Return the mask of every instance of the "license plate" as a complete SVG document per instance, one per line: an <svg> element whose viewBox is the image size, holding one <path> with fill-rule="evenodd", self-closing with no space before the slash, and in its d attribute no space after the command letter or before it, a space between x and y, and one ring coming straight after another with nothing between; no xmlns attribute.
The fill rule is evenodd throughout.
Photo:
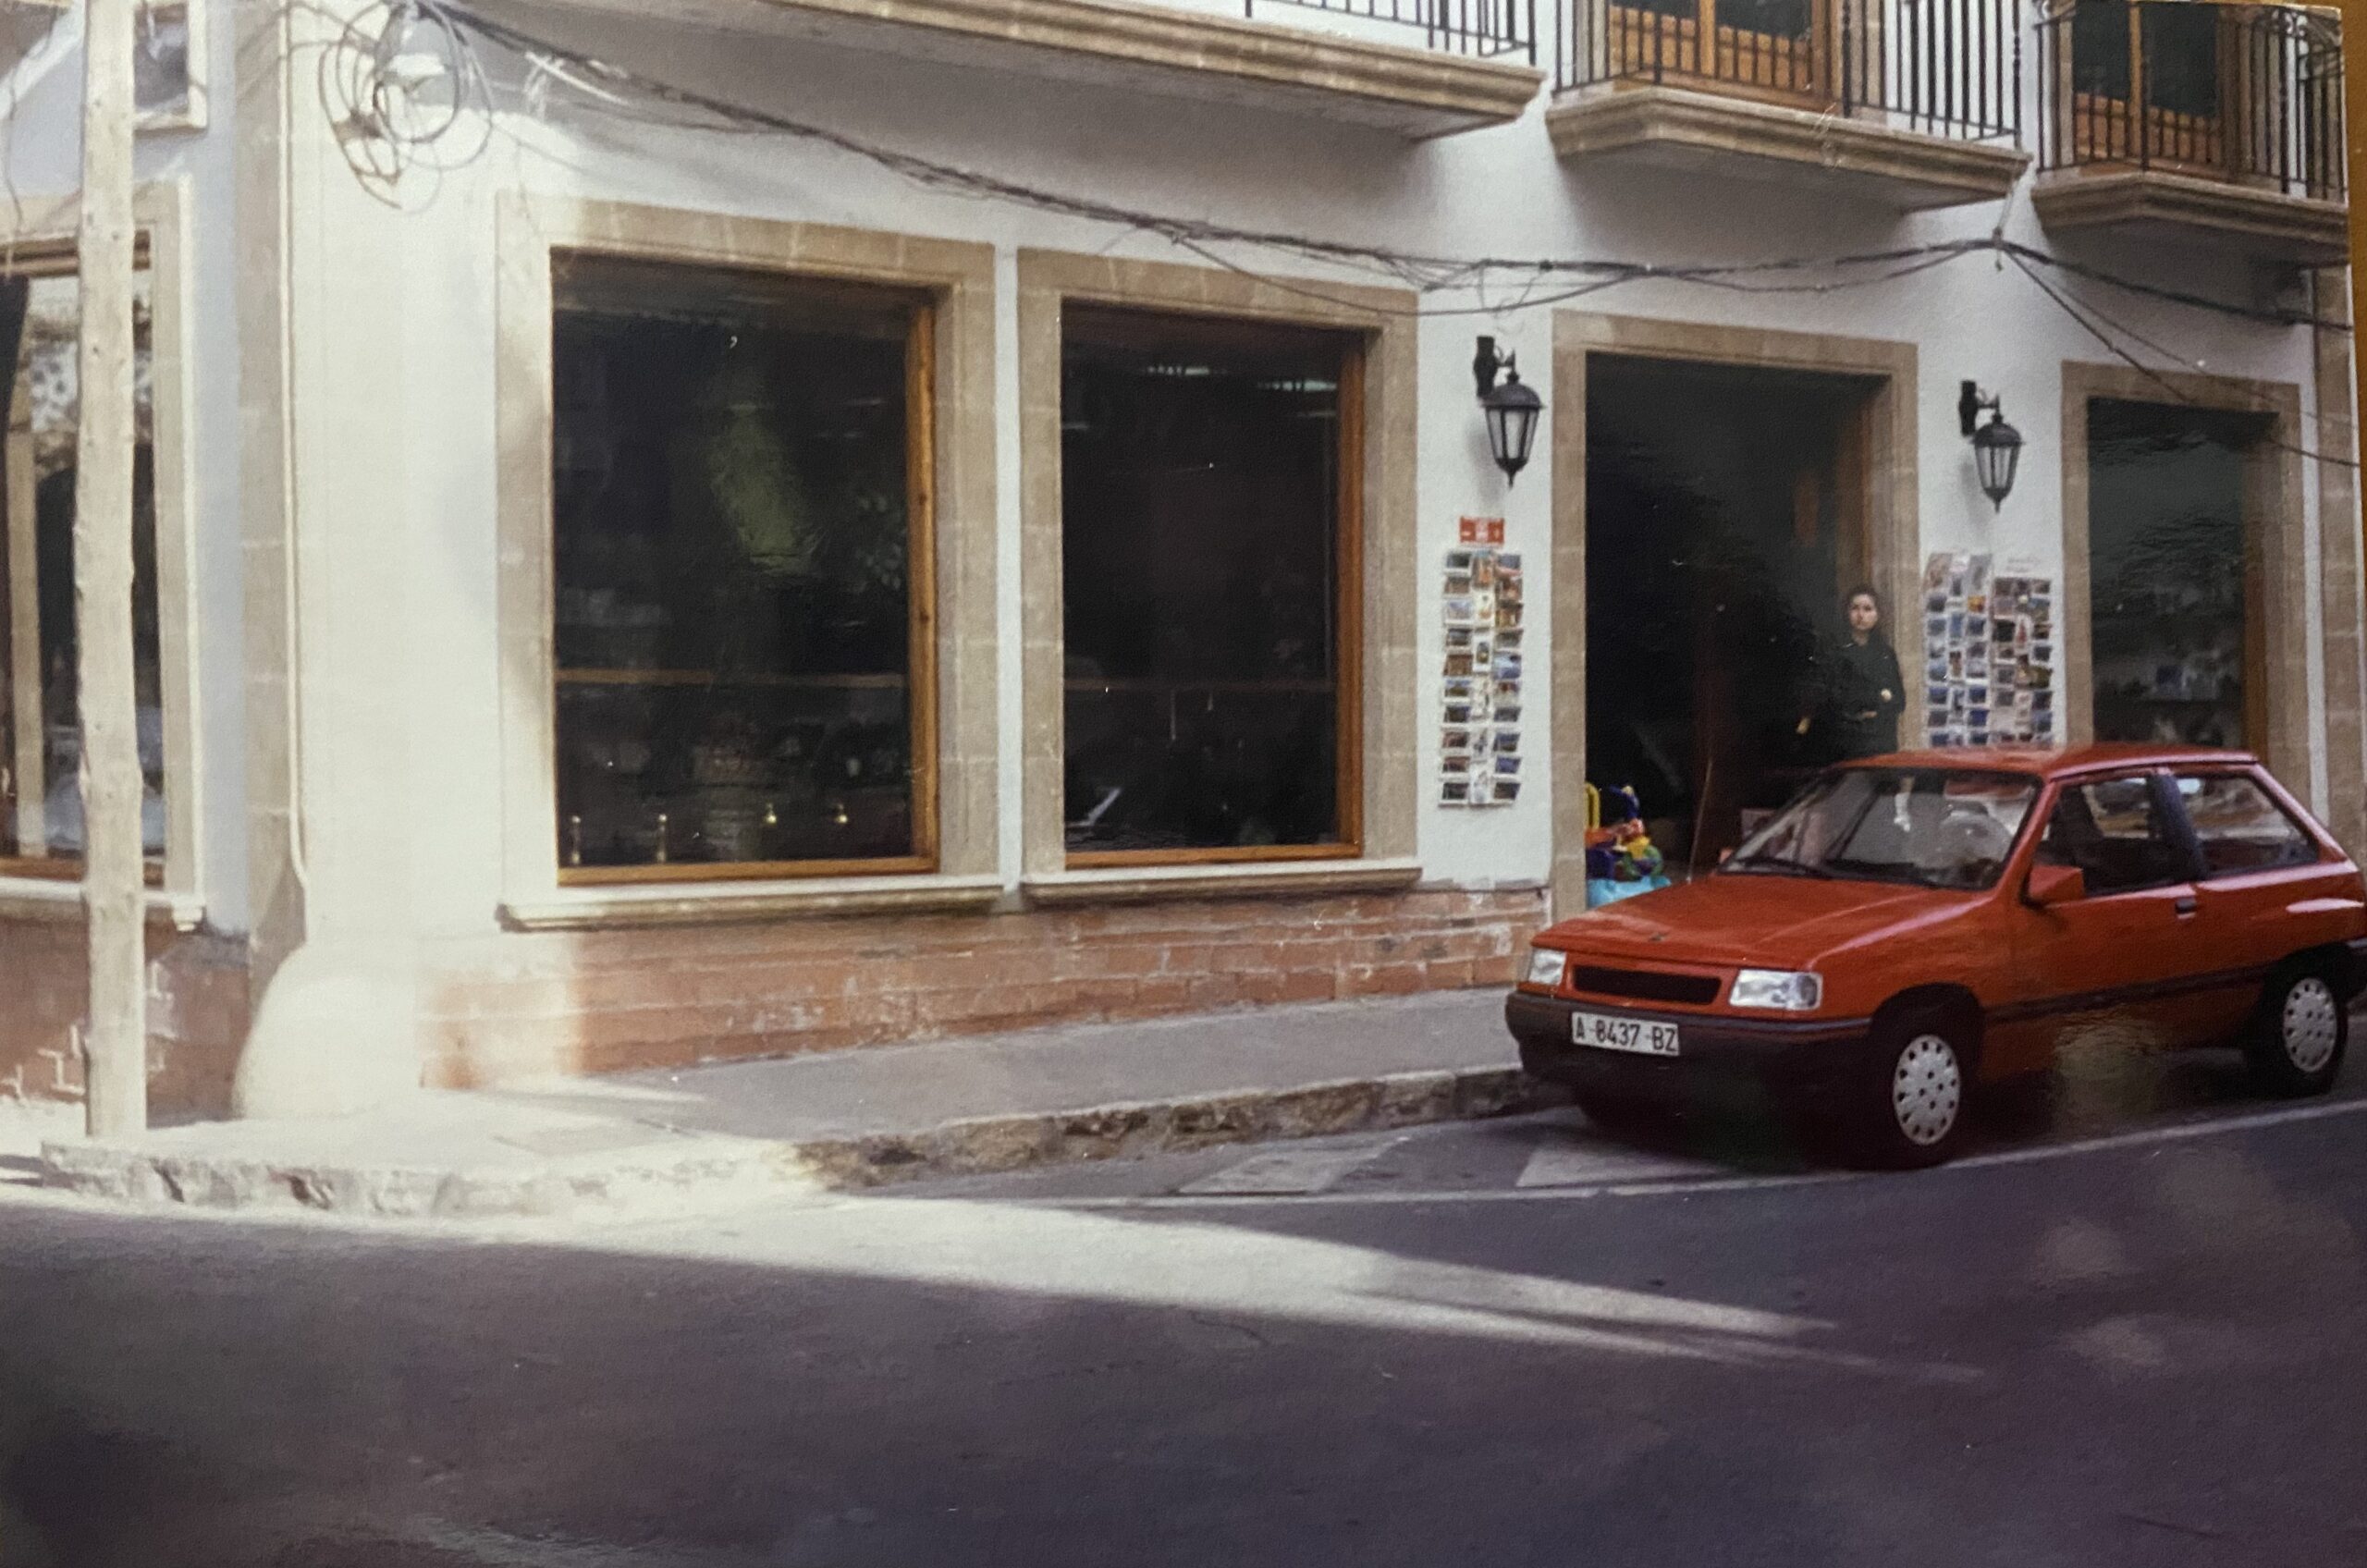
<svg viewBox="0 0 2367 1568"><path fill-rule="evenodd" d="M1680 1030L1675 1024L1578 1011L1572 1015L1573 1042L1580 1046L1667 1057L1678 1056Z"/></svg>

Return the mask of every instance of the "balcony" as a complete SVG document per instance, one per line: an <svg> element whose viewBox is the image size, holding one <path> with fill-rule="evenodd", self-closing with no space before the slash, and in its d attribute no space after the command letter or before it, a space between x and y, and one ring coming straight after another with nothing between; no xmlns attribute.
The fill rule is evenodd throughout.
<svg viewBox="0 0 2367 1568"><path fill-rule="evenodd" d="M1537 67L1535 0L1177 0L1170 5L1118 0L546 0L558 9L601 13L660 27L686 24L752 35L795 39L1355 124L1418 140L1517 119L1543 80Z"/></svg>
<svg viewBox="0 0 2367 1568"><path fill-rule="evenodd" d="M1566 0L1550 126L1559 154L1591 165L1619 161L1783 182L1827 194L1846 193L1907 212L2001 199L2030 163L2020 144L2020 42L2016 0Z"/></svg>
<svg viewBox="0 0 2367 1568"><path fill-rule="evenodd" d="M2038 150L2042 177L2033 194L2034 210L2051 231L2103 232L2146 240L2199 241L2291 267L2340 263L2348 252L2348 207L2344 150L2344 76L2339 18L2329 11L2282 6L2194 4L2192 0L2081 0L2040 25L2038 53L2042 104Z"/></svg>

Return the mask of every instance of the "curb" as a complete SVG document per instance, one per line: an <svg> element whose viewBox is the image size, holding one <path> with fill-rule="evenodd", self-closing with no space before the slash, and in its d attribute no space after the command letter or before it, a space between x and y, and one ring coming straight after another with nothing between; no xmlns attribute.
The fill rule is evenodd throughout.
<svg viewBox="0 0 2367 1568"><path fill-rule="evenodd" d="M138 1144L49 1143L43 1147L44 1185L89 1197L136 1206L295 1211L404 1219L652 1216L710 1208L755 1198L862 1189L919 1179L1006 1172L1034 1167L1506 1115L1563 1102L1561 1091L1527 1079L1516 1066L1420 1072L1295 1086L960 1120L924 1130L791 1141L724 1136L652 1126L648 1142L610 1153L453 1169L398 1162L352 1164L162 1149Z"/></svg>

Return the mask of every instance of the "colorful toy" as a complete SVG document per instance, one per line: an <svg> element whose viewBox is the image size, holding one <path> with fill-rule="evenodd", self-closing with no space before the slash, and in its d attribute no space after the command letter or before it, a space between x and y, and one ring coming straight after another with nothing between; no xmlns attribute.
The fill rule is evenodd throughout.
<svg viewBox="0 0 2367 1568"><path fill-rule="evenodd" d="M1588 815L1585 842L1588 902L1590 907L1671 885L1664 874L1664 856L1650 841L1637 791L1631 784L1604 793L1590 784L1586 786Z"/></svg>

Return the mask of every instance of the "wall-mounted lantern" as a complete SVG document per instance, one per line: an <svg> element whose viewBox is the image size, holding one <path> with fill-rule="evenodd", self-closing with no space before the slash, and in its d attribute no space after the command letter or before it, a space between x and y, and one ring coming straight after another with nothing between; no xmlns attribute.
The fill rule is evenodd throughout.
<svg viewBox="0 0 2367 1568"><path fill-rule="evenodd" d="M1540 396L1519 380L1513 354L1498 352L1493 337L1479 336L1473 367L1491 454L1510 484L1528 460L1543 407ZM1500 385L1497 378L1500 370L1505 378Z"/></svg>
<svg viewBox="0 0 2367 1568"><path fill-rule="evenodd" d="M1983 395L1972 380L1962 381L1959 411L1962 433L1971 443L1981 488L1998 510L2012 489L2024 438L2015 427L2004 421L1998 397ZM1987 424L1979 423L1979 414L1985 410L1991 416Z"/></svg>

